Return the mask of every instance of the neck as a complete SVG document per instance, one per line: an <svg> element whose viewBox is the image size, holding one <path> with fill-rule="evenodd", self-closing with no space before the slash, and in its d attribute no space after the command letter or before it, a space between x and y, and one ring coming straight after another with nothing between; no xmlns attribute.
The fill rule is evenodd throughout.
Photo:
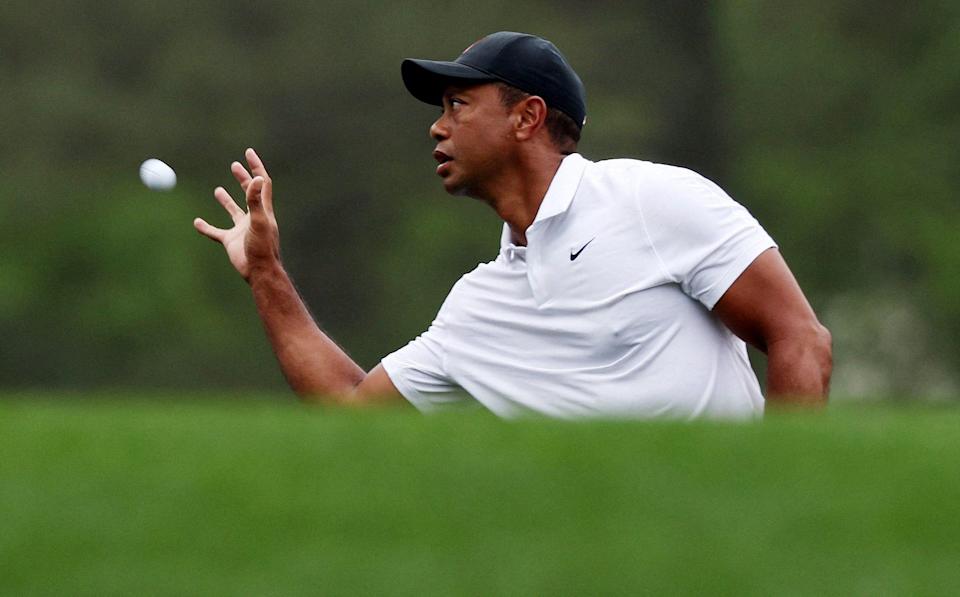
<svg viewBox="0 0 960 597"><path fill-rule="evenodd" d="M511 171L504 172L497 186L486 199L504 222L510 226L514 243L523 247L527 244L526 231L532 225L552 181L565 155L554 152L539 152L524 156L513 162L514 166Z"/></svg>

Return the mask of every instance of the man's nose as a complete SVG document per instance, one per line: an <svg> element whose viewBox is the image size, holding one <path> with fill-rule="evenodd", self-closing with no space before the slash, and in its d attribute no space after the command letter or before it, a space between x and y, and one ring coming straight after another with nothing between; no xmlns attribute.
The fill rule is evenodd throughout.
<svg viewBox="0 0 960 597"><path fill-rule="evenodd" d="M440 141L448 137L449 135L447 128L443 124L443 115L430 126L429 133L434 140Z"/></svg>

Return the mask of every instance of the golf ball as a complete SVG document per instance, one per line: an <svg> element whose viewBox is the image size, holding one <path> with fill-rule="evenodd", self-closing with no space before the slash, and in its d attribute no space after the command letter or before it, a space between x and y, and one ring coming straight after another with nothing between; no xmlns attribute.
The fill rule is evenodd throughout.
<svg viewBox="0 0 960 597"><path fill-rule="evenodd" d="M151 158L146 160L141 164L139 172L141 179L145 186L152 190L163 191L172 189L176 184L176 174L174 170L161 160L155 158Z"/></svg>

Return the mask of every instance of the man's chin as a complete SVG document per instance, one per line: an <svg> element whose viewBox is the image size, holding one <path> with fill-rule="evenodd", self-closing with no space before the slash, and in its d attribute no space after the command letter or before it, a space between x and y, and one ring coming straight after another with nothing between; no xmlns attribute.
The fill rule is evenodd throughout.
<svg viewBox="0 0 960 597"><path fill-rule="evenodd" d="M445 176L441 178L441 183L446 191L450 196L467 197L478 199L481 197L475 184L474 186L469 179L465 179L453 173L449 173Z"/></svg>
<svg viewBox="0 0 960 597"><path fill-rule="evenodd" d="M457 182L452 175L442 179L442 185L447 193L453 196L467 196L468 192L466 186Z"/></svg>

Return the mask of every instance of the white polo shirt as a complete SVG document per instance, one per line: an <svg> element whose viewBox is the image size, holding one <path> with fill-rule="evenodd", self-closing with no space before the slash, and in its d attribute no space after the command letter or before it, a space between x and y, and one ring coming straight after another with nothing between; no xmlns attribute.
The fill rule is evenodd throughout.
<svg viewBox="0 0 960 597"><path fill-rule="evenodd" d="M723 294L760 253L776 245L753 217L716 185L690 170L635 160L612 160L593 163L574 153L563 160L528 231L526 248L512 244L509 227L504 225L499 256L462 277L454 286L428 331L382 360L382 365L401 394L423 412L477 401L502 418L534 413L561 418L600 417L749 417L763 412L763 399L744 345L710 311Z"/></svg>

